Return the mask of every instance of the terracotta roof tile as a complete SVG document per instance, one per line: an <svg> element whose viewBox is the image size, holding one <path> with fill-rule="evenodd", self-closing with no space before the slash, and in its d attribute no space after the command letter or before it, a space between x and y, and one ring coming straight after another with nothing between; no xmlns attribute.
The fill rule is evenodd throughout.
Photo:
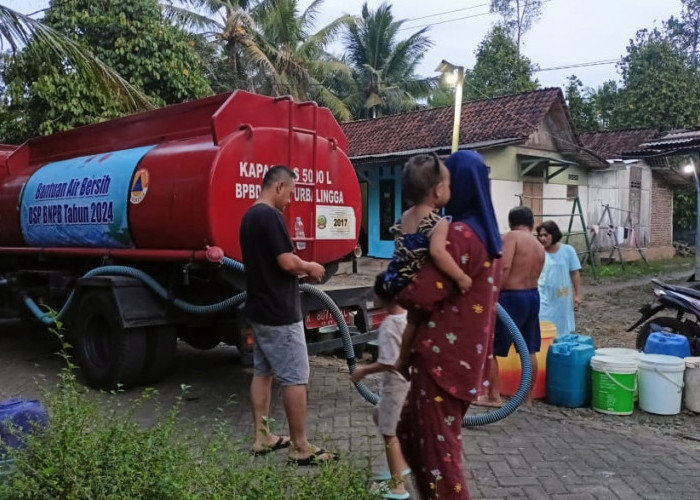
<svg viewBox="0 0 700 500"><path fill-rule="evenodd" d="M341 126L348 139L348 157L395 153L424 149L449 148L451 144L454 108L450 106L416 111L377 118L343 123ZM559 88L548 88L539 90L495 98L463 102L461 112L459 144L466 144L513 138L524 139L530 136L541 122L555 101L559 100L563 103L563 94Z"/></svg>
<svg viewBox="0 0 700 500"><path fill-rule="evenodd" d="M633 153L641 149L639 146L654 137L658 132L654 129L633 129L631 130L618 130L586 133L580 134L580 138L585 148L594 152L604 158L609 159L620 158L625 153Z"/></svg>

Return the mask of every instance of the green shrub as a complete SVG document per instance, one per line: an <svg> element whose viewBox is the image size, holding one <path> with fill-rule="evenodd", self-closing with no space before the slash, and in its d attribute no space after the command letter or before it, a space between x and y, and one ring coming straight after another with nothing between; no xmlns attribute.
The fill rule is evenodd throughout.
<svg viewBox="0 0 700 500"><path fill-rule="evenodd" d="M75 368L64 351L67 367L62 372L55 391L46 391L44 399L50 415L48 431L29 436L26 448L12 452L13 467L0 481L0 499L194 499L346 499L380 498L368 490L369 469L344 460L304 472L281 464L279 457L252 458L246 450L247 446L233 439L224 420L216 419L207 433L198 433L194 426L180 415L182 397L166 413L157 408L158 419L154 425L145 428L134 422L134 412L158 394L152 390L146 390L134 401L123 407L119 393L97 398L76 381Z"/></svg>

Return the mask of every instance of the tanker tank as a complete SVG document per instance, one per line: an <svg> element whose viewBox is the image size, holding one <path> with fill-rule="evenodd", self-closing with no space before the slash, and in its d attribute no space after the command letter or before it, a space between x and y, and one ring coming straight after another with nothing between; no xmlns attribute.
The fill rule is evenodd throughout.
<svg viewBox="0 0 700 500"><path fill-rule="evenodd" d="M305 228L305 249L298 252L302 258L327 264L350 254L358 241L361 217L361 197L356 175L345 153L347 140L329 110L312 103L295 103L289 98L271 98L238 91L134 115L31 140L19 147L6 146L0 154L0 251L21 254L41 253L81 256L103 252L113 256L143 256L154 259L199 256L209 246L220 247L229 258L241 259L238 237L241 216L259 195L263 174L274 164L289 165L299 176L292 202L284 214L291 235L295 219L300 216Z"/></svg>

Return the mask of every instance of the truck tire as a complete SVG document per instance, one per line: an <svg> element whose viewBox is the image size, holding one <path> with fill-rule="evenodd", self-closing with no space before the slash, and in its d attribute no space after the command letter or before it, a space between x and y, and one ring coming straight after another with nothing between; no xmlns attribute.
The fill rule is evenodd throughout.
<svg viewBox="0 0 700 500"><path fill-rule="evenodd" d="M129 387L137 381L143 370L147 347L146 331L142 328L124 329L121 325L118 310L110 292L87 290L79 301L75 316L74 343L76 360L88 384L98 389L111 390L118 386Z"/></svg>
<svg viewBox="0 0 700 500"><path fill-rule="evenodd" d="M138 378L138 383L142 385L152 384L159 381L171 371L175 363L175 359L177 347L177 337L176 328L168 326L158 326L150 328L147 332L146 351L144 366L141 373Z"/></svg>

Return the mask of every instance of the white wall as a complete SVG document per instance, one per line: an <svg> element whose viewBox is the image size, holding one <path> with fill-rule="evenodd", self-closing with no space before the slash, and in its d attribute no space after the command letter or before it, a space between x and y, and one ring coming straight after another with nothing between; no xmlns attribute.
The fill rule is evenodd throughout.
<svg viewBox="0 0 700 500"><path fill-rule="evenodd" d="M563 233L567 231L571 217L573 205L573 200L566 200L567 186L562 184L545 184L543 186L543 211L545 215L541 220L554 220L559 226ZM510 209L520 204L520 199L517 195L523 194L522 181L511 181L491 180L491 187L492 197L500 232L504 233L508 231L508 213ZM588 190L586 186L578 185L578 191L586 224L589 224L586 218L587 210ZM582 232L580 218L576 217L573 222L572 232ZM571 244L577 243L580 238L572 238ZM546 214L562 214L554 218ZM546 198L562 198L554 200Z"/></svg>
<svg viewBox="0 0 700 500"><path fill-rule="evenodd" d="M492 199L500 232L504 233L509 230L508 221L508 213L512 207L520 206L520 198L515 195L523 194L522 181L513 181L491 180L491 189Z"/></svg>
<svg viewBox="0 0 700 500"><path fill-rule="evenodd" d="M588 225L600 225L603 230L599 232L594 243L594 248L598 250L610 250L615 240L605 229L610 225L614 227L623 225L627 218L627 212L623 211L629 209L630 183L629 168L632 166L642 168L641 198L639 220L633 220L638 246L647 247L650 238L651 202L651 168L643 162L638 162L631 165L625 165L618 163L611 165L608 169L600 171L590 171L589 176L588 207ZM612 208L617 208L622 210L610 210L611 222L607 215L601 220L604 209L603 204L607 204Z"/></svg>

